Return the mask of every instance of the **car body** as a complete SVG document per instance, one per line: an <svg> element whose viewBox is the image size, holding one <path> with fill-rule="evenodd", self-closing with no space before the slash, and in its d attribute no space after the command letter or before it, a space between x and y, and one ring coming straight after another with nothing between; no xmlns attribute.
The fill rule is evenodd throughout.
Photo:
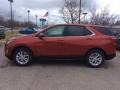
<svg viewBox="0 0 120 90"><path fill-rule="evenodd" d="M37 30L33 28L26 28L22 29L18 32L21 34L30 34L37 33Z"/></svg>
<svg viewBox="0 0 120 90"><path fill-rule="evenodd" d="M31 61L31 57L45 57L64 58L70 58L81 57L86 58L86 60L92 68L93 67L98 67L102 65L104 60L109 60L114 58L116 54L116 42L114 37L112 36L105 35L99 32L93 28L92 27L91 25L84 25L64 24L60 24L62 25L57 25L49 27L35 34L17 37L15 37L8 41L5 46L5 56L12 60L14 60L18 65L22 65L23 66L29 64L30 62L23 64L25 63L20 64L18 58L19 56L20 58L20 60L26 57L22 56L21 57L22 53L21 51L25 51L27 53L23 53L28 56L27 57L29 56L30 61ZM98 61L97 57L98 58L99 57L101 56L99 63L100 64L91 65L90 60L92 61L92 57L96 60ZM97 56L94 58L94 54L99 56ZM96 62L97 61L93 61L95 64ZM28 53L29 53L29 55L25 54ZM88 60L88 58L91 59L89 60ZM92 56L90 56L91 54Z"/></svg>

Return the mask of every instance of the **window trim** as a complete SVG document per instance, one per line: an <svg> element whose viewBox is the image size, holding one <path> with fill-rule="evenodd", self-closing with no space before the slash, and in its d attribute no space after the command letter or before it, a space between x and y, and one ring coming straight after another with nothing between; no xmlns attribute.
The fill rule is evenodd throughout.
<svg viewBox="0 0 120 90"><path fill-rule="evenodd" d="M92 27L83 26L84 27L89 31L91 32L91 35L81 36L64 36L66 35L60 36L44 36L47 37L83 37L92 36L96 35L95 32L93 32L90 28ZM69 27L69 25L61 25L57 25L55 26L49 27L40 32L41 33L43 33L47 30L51 28L57 27L60 26L64 26L64 31L68 28L66 27ZM70 25L71 26L78 26L80 25ZM64 32L62 33L64 34ZM80 27L81 27L81 26L80 26Z"/></svg>

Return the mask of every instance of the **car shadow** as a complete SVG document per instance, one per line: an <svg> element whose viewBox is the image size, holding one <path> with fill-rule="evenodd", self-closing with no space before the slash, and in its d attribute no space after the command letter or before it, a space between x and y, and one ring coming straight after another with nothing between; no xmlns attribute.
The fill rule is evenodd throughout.
<svg viewBox="0 0 120 90"><path fill-rule="evenodd" d="M43 60L39 59L35 59L32 65L41 65L42 67L51 66L79 66L84 67L85 65L85 64L84 60L72 59L41 59Z"/></svg>
<svg viewBox="0 0 120 90"><path fill-rule="evenodd" d="M54 67L58 66L62 67L60 66L67 67L76 67L87 68L91 68L87 66L84 59L34 59L31 65L26 67L37 67L35 66L39 67L39 66L44 68L47 67ZM102 69L106 69L113 68L114 67L113 63L109 61L105 61L105 62L101 68ZM7 66L19 67L17 66L13 63L13 62L9 61L9 65ZM95 68L98 69L100 68Z"/></svg>

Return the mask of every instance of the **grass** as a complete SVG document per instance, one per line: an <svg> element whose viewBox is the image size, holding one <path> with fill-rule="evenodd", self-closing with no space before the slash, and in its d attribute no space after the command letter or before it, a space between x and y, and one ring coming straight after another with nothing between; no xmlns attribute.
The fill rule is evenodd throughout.
<svg viewBox="0 0 120 90"><path fill-rule="evenodd" d="M4 45L6 41L13 37L21 35L17 32L12 32L14 33L8 32L6 32L5 35L6 37L5 38L0 40L0 47Z"/></svg>
<svg viewBox="0 0 120 90"><path fill-rule="evenodd" d="M4 40L6 41L13 37L21 35L17 32L10 33L12 32L6 32L5 35L6 36Z"/></svg>

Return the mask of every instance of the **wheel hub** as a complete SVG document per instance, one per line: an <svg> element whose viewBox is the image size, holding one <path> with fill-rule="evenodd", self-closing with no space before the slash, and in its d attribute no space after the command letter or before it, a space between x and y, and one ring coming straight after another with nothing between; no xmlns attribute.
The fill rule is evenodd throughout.
<svg viewBox="0 0 120 90"><path fill-rule="evenodd" d="M96 66L100 65L102 63L103 59L101 54L99 53L92 53L89 57L89 61L91 65Z"/></svg>
<svg viewBox="0 0 120 90"><path fill-rule="evenodd" d="M16 54L16 58L17 62L21 64L25 64L29 62L29 54L28 53L24 51L21 51Z"/></svg>

